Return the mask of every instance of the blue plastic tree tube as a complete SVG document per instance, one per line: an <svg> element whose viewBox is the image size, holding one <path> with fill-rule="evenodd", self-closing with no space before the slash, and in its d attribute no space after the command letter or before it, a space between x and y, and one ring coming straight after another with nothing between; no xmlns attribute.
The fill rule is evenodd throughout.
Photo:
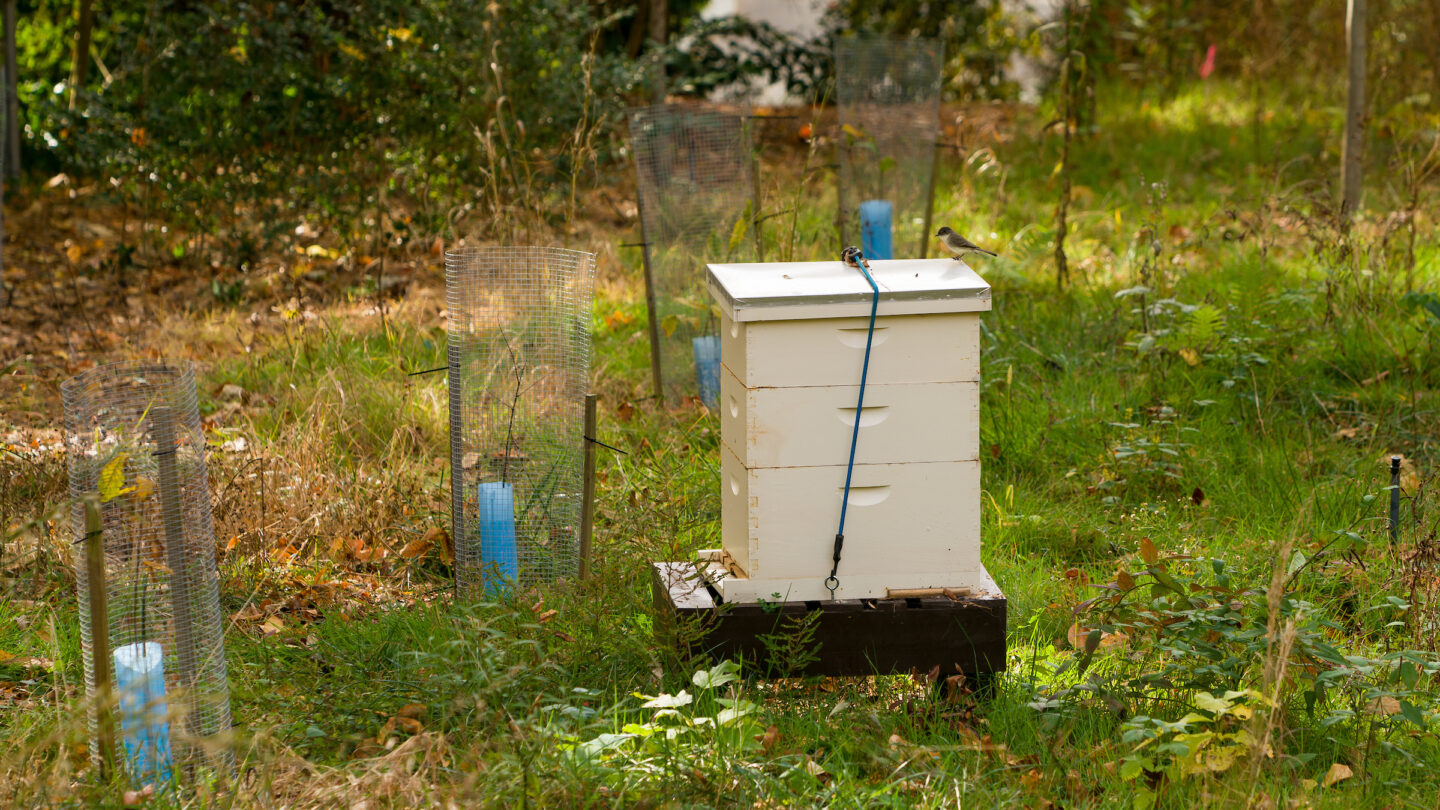
<svg viewBox="0 0 1440 810"><path fill-rule="evenodd" d="M164 667L162 646L154 641L125 645L114 650L113 656L127 771L140 783L164 783L170 780L172 761L168 724Z"/></svg>
<svg viewBox="0 0 1440 810"><path fill-rule="evenodd" d="M487 593L493 595L518 580L519 573L514 506L513 486L507 482L485 482L478 484L478 507L480 528L482 576L491 578L486 587Z"/></svg>
<svg viewBox="0 0 1440 810"><path fill-rule="evenodd" d="M893 258L892 214L893 206L889 200L868 200L860 203L859 210L861 227L862 249L864 256L868 259L877 259L888 260Z"/></svg>
<svg viewBox="0 0 1440 810"><path fill-rule="evenodd" d="M701 400L707 408L713 410L717 407L720 381L721 350L719 336L700 336L692 339L698 390Z"/></svg>

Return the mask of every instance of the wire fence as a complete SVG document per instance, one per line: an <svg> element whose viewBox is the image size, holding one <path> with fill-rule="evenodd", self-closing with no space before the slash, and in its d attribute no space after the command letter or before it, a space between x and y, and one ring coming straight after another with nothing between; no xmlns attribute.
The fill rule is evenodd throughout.
<svg viewBox="0 0 1440 810"><path fill-rule="evenodd" d="M896 39L865 37L838 38L834 45L837 109L841 130L837 139L840 168L837 221L841 247L861 242L861 209L866 205L866 216L886 217L893 227L893 258L923 257L932 241L933 194L944 48L941 40L924 38Z"/></svg>
<svg viewBox="0 0 1440 810"><path fill-rule="evenodd" d="M651 306L652 337L658 341L658 376L662 376L669 393L696 390L694 352L705 350L693 339L714 334L717 327L705 285L705 267L708 262L749 260L756 256L758 235L755 231L756 188L752 172L751 132L743 115L676 104L630 109L629 122L636 167Z"/></svg>
<svg viewBox="0 0 1440 810"><path fill-rule="evenodd" d="M593 254L547 247L479 247L446 253L452 484L452 524L455 541L457 592L468 599L508 581L528 585L578 575L583 479L583 421L591 354L590 323L595 268Z"/></svg>
<svg viewBox="0 0 1440 810"><path fill-rule="evenodd" d="M155 776L171 758L191 765L207 754L215 765L230 764L229 754L212 739L231 727L204 438L197 405L194 375L187 363L139 362L96 367L62 383L84 669L91 707L91 756L99 757L95 633L105 633L114 663L109 692L118 696L127 754L132 771L147 760L137 741L149 740L148 772ZM107 627L92 627L89 571L86 566L87 502L99 502Z"/></svg>

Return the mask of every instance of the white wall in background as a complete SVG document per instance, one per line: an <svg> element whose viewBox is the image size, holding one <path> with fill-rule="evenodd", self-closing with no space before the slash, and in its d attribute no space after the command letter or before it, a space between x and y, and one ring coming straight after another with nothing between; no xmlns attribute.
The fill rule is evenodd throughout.
<svg viewBox="0 0 1440 810"><path fill-rule="evenodd" d="M825 0L712 0L701 13L702 19L713 19L727 16L740 15L754 21L765 22L785 33L804 38L811 38L821 33L820 20L827 4Z"/></svg>

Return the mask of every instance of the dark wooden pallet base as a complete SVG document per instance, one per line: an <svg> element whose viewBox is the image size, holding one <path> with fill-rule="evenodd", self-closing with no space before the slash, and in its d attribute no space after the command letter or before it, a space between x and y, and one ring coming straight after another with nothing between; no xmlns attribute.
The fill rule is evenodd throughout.
<svg viewBox="0 0 1440 810"><path fill-rule="evenodd" d="M973 598L932 597L895 600L844 600L756 604L744 603L722 604L700 578L693 563L654 563L652 570L657 635L672 646L715 659L741 658L752 671L774 675L858 676L929 671L938 665L946 675L958 669L970 675L1003 671L1006 663L1006 599L1000 593ZM796 645L798 628L813 627L810 645ZM806 619L817 611L819 619Z"/></svg>

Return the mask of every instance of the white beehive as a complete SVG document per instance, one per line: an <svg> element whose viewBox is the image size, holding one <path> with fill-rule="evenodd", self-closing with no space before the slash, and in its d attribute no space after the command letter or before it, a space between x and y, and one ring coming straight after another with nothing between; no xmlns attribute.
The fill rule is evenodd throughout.
<svg viewBox="0 0 1440 810"><path fill-rule="evenodd" d="M865 352L872 291L859 269L833 262L709 265L709 290L721 309L722 543L727 574L715 585L727 602L830 600L824 581L830 572ZM870 262L870 268L881 293L857 442L836 599L883 597L895 589L968 588L974 593L997 590L980 562L979 375L979 313L990 309L990 287L963 262L937 259Z"/></svg>

